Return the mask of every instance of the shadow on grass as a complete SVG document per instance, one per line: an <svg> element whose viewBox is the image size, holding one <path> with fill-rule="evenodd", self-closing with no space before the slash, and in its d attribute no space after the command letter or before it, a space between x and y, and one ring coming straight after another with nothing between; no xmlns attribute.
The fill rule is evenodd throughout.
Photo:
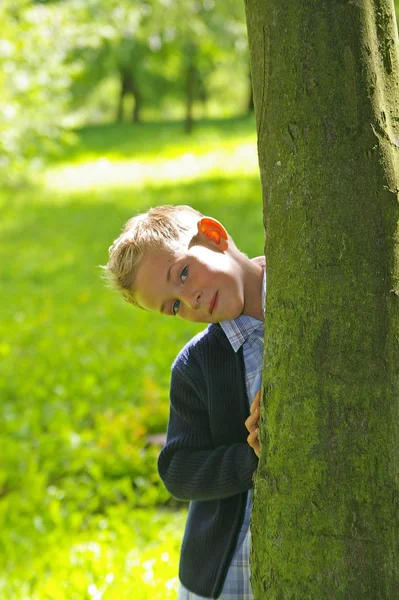
<svg viewBox="0 0 399 600"><path fill-rule="evenodd" d="M247 115L234 118L198 120L191 135L184 134L184 121L161 121L147 122L143 124L121 123L87 126L73 132L74 144L59 150L58 154L49 157L52 163L63 162L73 163L77 161L110 156L124 160L134 157L144 158L161 154L166 151L171 152L175 149L192 152L197 145L234 141L241 138L251 136L255 139L255 121L253 115Z"/></svg>

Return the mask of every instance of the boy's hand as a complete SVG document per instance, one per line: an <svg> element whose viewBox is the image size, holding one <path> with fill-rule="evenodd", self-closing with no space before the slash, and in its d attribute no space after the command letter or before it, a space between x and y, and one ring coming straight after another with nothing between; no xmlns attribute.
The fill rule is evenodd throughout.
<svg viewBox="0 0 399 600"><path fill-rule="evenodd" d="M260 404L261 390L256 395L251 405L250 410L250 416L246 419L245 424L246 427L249 432L247 439L248 443L253 449L258 458L260 454L260 446L258 438L258 423L260 415Z"/></svg>

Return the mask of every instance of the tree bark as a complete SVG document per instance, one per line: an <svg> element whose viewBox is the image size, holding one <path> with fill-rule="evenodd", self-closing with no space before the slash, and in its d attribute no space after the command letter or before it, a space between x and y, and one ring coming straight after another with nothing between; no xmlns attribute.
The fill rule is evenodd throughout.
<svg viewBox="0 0 399 600"><path fill-rule="evenodd" d="M246 0L246 6L263 197L267 264L267 288L263 398L260 436L262 451L256 478L252 525L252 583L255 599L302 600L370 600L399 598L399 203L399 83L398 40L392 0Z"/></svg>

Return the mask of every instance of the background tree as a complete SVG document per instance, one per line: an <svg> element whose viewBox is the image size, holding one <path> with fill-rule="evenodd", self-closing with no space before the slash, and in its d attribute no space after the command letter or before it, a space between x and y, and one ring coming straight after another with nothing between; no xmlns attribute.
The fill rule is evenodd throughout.
<svg viewBox="0 0 399 600"><path fill-rule="evenodd" d="M258 134L260 170L263 188L268 284L265 346L264 403L261 432L262 455L257 476L252 526L253 540L253 586L256 598L358 599L399 597L399 317L398 202L399 180L399 83L398 40L392 0L365 0L361 2L248 0L246 4Z"/></svg>
<svg viewBox="0 0 399 600"><path fill-rule="evenodd" d="M204 106L211 93L211 78L214 73L220 73L220 66L245 78L245 64L247 48L243 9L241 3L236 0L232 3L230 12L224 12L211 0L205 0L201 3L191 0L161 0L143 0L133 5L129 0L105 2L101 0L94 0L82 5L79 0L68 0L69 9L76 5L75 15L79 15L81 26L80 44L75 47L71 55L73 61L79 59L84 66L72 89L75 105L85 102L94 89L104 80L117 76L119 81L116 116L118 120L122 120L124 101L129 95L133 97L133 121L141 120L142 108L159 106L166 101L184 105L186 131L190 133L194 118L194 106L200 102Z"/></svg>
<svg viewBox="0 0 399 600"><path fill-rule="evenodd" d="M184 99L185 107L185 129L187 133L191 132L194 118L193 111L194 103L200 101L204 106L211 93L211 79L213 74L218 72L221 66L229 68L232 76L245 77L245 65L247 48L243 8L242 3L235 0L229 4L228 9L223 6L218 5L212 0L206 0L199 2L192 0L179 0L175 2L167 2L168 6L166 31L174 26L175 32L173 44L175 54L178 58L179 74L176 79L177 87Z"/></svg>
<svg viewBox="0 0 399 600"><path fill-rule="evenodd" d="M211 0L196 3L192 0L117 0L41 0L3 0L0 9L0 23L4 37L0 43L1 95L0 128L1 132L0 169L3 181L15 183L28 175L28 166L41 167L49 151L53 151L57 142L67 137L68 128L89 122L123 118L127 113L129 120L179 118L186 115L186 128L190 130L193 120L210 109L216 116L226 112L225 87L234 79L229 108L234 110L235 89L245 88L247 51L243 6L239 0L229 3L228 10ZM244 110L245 98L242 92L242 106L237 106L237 112Z"/></svg>

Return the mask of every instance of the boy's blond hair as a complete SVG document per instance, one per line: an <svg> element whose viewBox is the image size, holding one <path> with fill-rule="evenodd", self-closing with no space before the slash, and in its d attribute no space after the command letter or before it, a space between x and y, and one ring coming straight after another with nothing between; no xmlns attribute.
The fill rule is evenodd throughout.
<svg viewBox="0 0 399 600"><path fill-rule="evenodd" d="M203 216L200 212L186 205L174 206L167 205L149 209L146 213L139 214L129 220L124 227L122 233L109 248L109 259L107 265L103 267L106 278L112 287L120 291L124 299L135 306L139 306L134 296L134 285L139 265L144 255L153 250L162 249L172 251L181 247L184 242L188 244L197 231L197 223Z"/></svg>

